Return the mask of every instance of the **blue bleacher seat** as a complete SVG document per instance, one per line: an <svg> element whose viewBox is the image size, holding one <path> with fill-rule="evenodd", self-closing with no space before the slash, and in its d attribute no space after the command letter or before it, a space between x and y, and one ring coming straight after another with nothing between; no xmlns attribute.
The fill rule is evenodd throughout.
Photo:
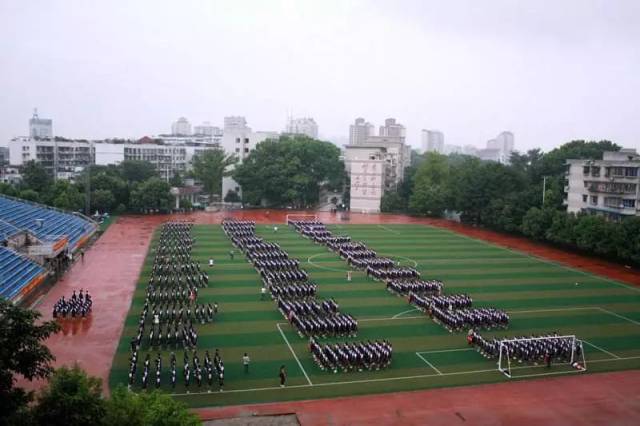
<svg viewBox="0 0 640 426"><path fill-rule="evenodd" d="M8 299L12 299L19 294L21 290L31 282L35 278L46 271L39 265L28 258L19 254L8 248L0 246L0 297Z"/></svg>
<svg viewBox="0 0 640 426"><path fill-rule="evenodd" d="M78 241L95 230L96 224L80 216L67 213L41 205L6 197L0 195L0 242L4 241L9 236L21 229L25 229L42 239L50 235L67 236L70 247L74 248Z"/></svg>

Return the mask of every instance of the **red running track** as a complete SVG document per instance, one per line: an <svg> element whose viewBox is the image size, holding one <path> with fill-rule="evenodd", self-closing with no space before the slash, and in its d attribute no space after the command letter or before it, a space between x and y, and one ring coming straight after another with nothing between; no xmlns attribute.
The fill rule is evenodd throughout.
<svg viewBox="0 0 640 426"><path fill-rule="evenodd" d="M576 376L502 384L337 399L200 410L201 416L218 418L250 412L278 413L296 411L304 424L451 424L467 422L471 424L584 424L636 424L640 418L640 371ZM172 219L192 220L200 224L217 224L225 217L231 216L263 223L284 223L286 215L299 212L259 210L164 216L121 216L86 253L84 263L78 262L41 300L37 307L46 319L50 319L53 305L62 295L69 296L74 289L87 288L95 300L91 319L64 322L64 332L51 337L47 343L56 357L56 366L78 363L90 374L101 378L108 394L108 376L137 280L155 227L165 221ZM349 222L342 221L339 214L318 213L319 219L327 223L380 224L426 224L450 229L457 233L484 240L640 286L640 273L616 264L567 252L520 238L442 220L393 215L351 214ZM20 385L32 389L41 387L44 383L21 380Z"/></svg>
<svg viewBox="0 0 640 426"><path fill-rule="evenodd" d="M272 404L262 404L201 409L195 410L200 417L207 420L256 415L270 415L296 412L302 426L339 425L497 425L540 426L561 425L565 426L598 425L637 425L640 419L640 371L630 371L546 379L507 383L366 396Z"/></svg>

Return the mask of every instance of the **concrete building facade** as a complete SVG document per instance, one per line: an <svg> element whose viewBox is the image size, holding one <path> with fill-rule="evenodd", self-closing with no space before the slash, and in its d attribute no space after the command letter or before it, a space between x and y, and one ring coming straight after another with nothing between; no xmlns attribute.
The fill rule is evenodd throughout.
<svg viewBox="0 0 640 426"><path fill-rule="evenodd" d="M426 152L431 152L444 153L444 135L441 131L424 129L421 132L421 141L422 149Z"/></svg>
<svg viewBox="0 0 640 426"><path fill-rule="evenodd" d="M365 143L368 137L375 135L375 129L372 123L366 122L364 118L356 118L355 123L350 125L349 132L349 145L355 145Z"/></svg>
<svg viewBox="0 0 640 426"><path fill-rule="evenodd" d="M311 138L316 139L318 138L318 126L314 119L310 117L305 117L301 118L289 118L285 131L287 133L297 135L305 135Z"/></svg>
<svg viewBox="0 0 640 426"><path fill-rule="evenodd" d="M45 139L26 137L18 137L12 139L9 144L9 157L10 165L19 167L32 160L41 164L50 175L56 178L67 179L71 178L85 167L94 163L94 151L91 142L86 140L70 140L59 138Z"/></svg>
<svg viewBox="0 0 640 426"><path fill-rule="evenodd" d="M179 119L172 124L171 131L172 135L179 135L184 136L191 135L192 131L191 125L189 121L184 117L180 117Z"/></svg>
<svg viewBox="0 0 640 426"><path fill-rule="evenodd" d="M604 152L602 160L567 160L566 163L568 168L566 173L567 183L565 187L567 211L575 213L582 212L603 215L615 221L628 216L640 216L640 156L635 149L623 149L617 152Z"/></svg>
<svg viewBox="0 0 640 426"><path fill-rule="evenodd" d="M53 138L52 120L38 117L37 108L34 112L32 117L29 121L29 137L36 139L49 139Z"/></svg>

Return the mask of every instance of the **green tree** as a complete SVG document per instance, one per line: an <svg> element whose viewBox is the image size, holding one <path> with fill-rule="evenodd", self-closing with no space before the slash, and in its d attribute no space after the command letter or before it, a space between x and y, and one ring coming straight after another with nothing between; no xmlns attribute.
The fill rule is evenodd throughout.
<svg viewBox="0 0 640 426"><path fill-rule="evenodd" d="M535 207L533 207L527 211L522 221L522 233L527 236L540 241L547 239L547 230L551 227L553 219L553 210L547 209L542 209Z"/></svg>
<svg viewBox="0 0 640 426"><path fill-rule="evenodd" d="M193 161L193 170L194 174L204 186L205 192L210 195L220 195L222 190L222 180L224 176L230 176L229 167L236 163L236 157L232 155L228 155L221 149L211 149L194 156Z"/></svg>
<svg viewBox="0 0 640 426"><path fill-rule="evenodd" d="M172 187L181 187L184 185L184 181L180 173L178 172L176 172L169 182Z"/></svg>
<svg viewBox="0 0 640 426"><path fill-rule="evenodd" d="M0 298L0 424L10 423L16 420L16 416L20 416L22 411L26 408L26 404L32 400L33 394L22 389L14 387L16 374L21 375L29 380L47 378L53 370L50 364L54 359L54 357L44 343L49 336L60 330L59 325L53 321L40 322L41 313L35 311L21 308L4 299Z"/></svg>
<svg viewBox="0 0 640 426"><path fill-rule="evenodd" d="M40 193L47 191L53 181L52 177L47 172L43 165L33 160L30 160L23 165L20 171L22 178L22 189L30 189Z"/></svg>
<svg viewBox="0 0 640 426"><path fill-rule="evenodd" d="M230 188L224 198L224 202L232 203L236 203L241 201L241 199L237 192L231 189Z"/></svg>
<svg viewBox="0 0 640 426"><path fill-rule="evenodd" d="M279 140L268 140L260 143L234 171L233 178L243 187L243 201L259 206L264 201L268 206L281 207L292 206L298 208L310 207L318 203L320 191L323 187L329 190L342 190L344 185L344 165L340 158L340 150L333 144L316 140L303 136L288 137L283 135Z"/></svg>
<svg viewBox="0 0 640 426"><path fill-rule="evenodd" d="M25 190L21 190L19 194L19 198L29 201L38 202L40 201L40 198L39 193L32 189L23 189Z"/></svg>
<svg viewBox="0 0 640 426"><path fill-rule="evenodd" d="M407 207L406 200L401 197L398 191L386 191L381 200L381 204L380 208L382 212L400 212L405 211Z"/></svg>
<svg viewBox="0 0 640 426"><path fill-rule="evenodd" d="M2 194L10 196L18 196L18 192L16 188L12 185L8 183L0 182L0 194Z"/></svg>
<svg viewBox="0 0 640 426"><path fill-rule="evenodd" d="M431 152L426 154L425 160L420 165L415 174L414 181L413 192L409 200L409 210L414 213L418 214L438 217L441 216L450 204L449 190L449 166L447 156Z"/></svg>
<svg viewBox="0 0 640 426"><path fill-rule="evenodd" d="M92 192L91 199L91 210L94 211L96 210L100 212L110 212L115 204L115 198L111 191L103 189L99 189Z"/></svg>
<svg viewBox="0 0 640 426"><path fill-rule="evenodd" d="M120 164L121 174L122 178L126 181L132 183L145 181L153 177L158 177L153 164L147 161L135 160L125 160Z"/></svg>
<svg viewBox="0 0 640 426"><path fill-rule="evenodd" d="M37 399L37 404L33 410L34 419L41 425L57 423L72 426L96 425L105 424L106 404L101 395L102 390L101 379L88 376L77 364L71 368L61 367L54 372L47 387L42 390Z"/></svg>
<svg viewBox="0 0 640 426"><path fill-rule="evenodd" d="M168 183L160 179L155 177L134 186L131 197L132 203L131 207L135 210L140 211L156 210L165 211L169 211L173 204L174 200L173 196L170 192L170 187Z"/></svg>
<svg viewBox="0 0 640 426"><path fill-rule="evenodd" d="M117 425L140 426L150 425L159 426L185 426L201 424L199 418L188 410L185 404L177 401L168 395L157 391L146 393L134 393L121 386L114 390L106 405L106 415L103 422L108 425Z"/></svg>

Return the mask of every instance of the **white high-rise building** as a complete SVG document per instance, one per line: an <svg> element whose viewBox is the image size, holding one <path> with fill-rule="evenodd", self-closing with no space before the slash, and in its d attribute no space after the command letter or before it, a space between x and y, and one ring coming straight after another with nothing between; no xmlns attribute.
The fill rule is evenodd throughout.
<svg viewBox="0 0 640 426"><path fill-rule="evenodd" d="M423 129L421 133L421 141L422 147L425 152L431 152L444 153L445 146L444 143L444 135L441 131L433 130Z"/></svg>
<svg viewBox="0 0 640 426"><path fill-rule="evenodd" d="M29 137L39 139L49 139L53 138L52 123L52 119L47 119L39 118L37 111L37 109L35 109L32 117L29 121Z"/></svg>
<svg viewBox="0 0 640 426"><path fill-rule="evenodd" d="M291 134L296 134L305 135L316 140L318 136L318 126L314 119L310 117L304 117L302 118L289 118L286 128L285 132Z"/></svg>
<svg viewBox="0 0 640 426"><path fill-rule="evenodd" d="M188 120L184 117L180 117L177 121L172 124L172 135L180 135L182 136L191 135L191 125Z"/></svg>
<svg viewBox="0 0 640 426"><path fill-rule="evenodd" d="M399 123L397 123L395 118L386 118L384 126L380 126L379 131L379 136L390 137L399 137L406 138L406 130L404 126Z"/></svg>
<svg viewBox="0 0 640 426"><path fill-rule="evenodd" d="M356 145L364 143L369 136L374 136L374 127L370 122L366 122L364 118L357 118L354 124L350 125L349 138L349 145Z"/></svg>
<svg viewBox="0 0 640 426"><path fill-rule="evenodd" d="M212 125L207 121L199 125L194 127L194 134L201 136L222 136L223 132L219 127Z"/></svg>

